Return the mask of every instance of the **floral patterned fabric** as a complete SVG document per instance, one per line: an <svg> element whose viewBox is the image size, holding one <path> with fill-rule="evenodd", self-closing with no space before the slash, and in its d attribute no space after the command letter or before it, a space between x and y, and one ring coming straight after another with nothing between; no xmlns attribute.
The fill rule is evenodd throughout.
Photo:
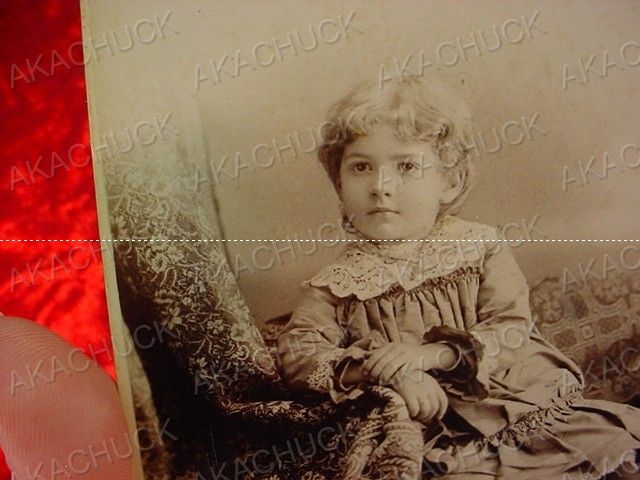
<svg viewBox="0 0 640 480"><path fill-rule="evenodd" d="M226 266L221 273L223 280L218 291L215 283L200 292L201 302L211 302L206 313L184 296L171 297L161 288L156 289L149 284L147 295L152 296L152 305L167 332L169 349L209 402L211 424L208 428L212 439L209 445L198 445L199 455L191 455L194 462L203 464L198 473L204 478L303 478L308 479L417 478L422 456L420 427L408 418L401 399L395 393L383 388L372 388L368 394L351 405L337 406L332 402L319 399L309 402L296 401L282 383L277 373L273 358L253 324L237 290L229 292L229 286L235 287L234 278ZM142 253L135 246L128 256L140 262L141 254L150 255L148 248ZM221 253L208 257L201 252L202 256L216 262L226 262ZM179 473L189 478L197 472L192 468ZM172 271L169 276L179 285L177 272ZM161 256L165 254L159 243L154 245Z"/></svg>

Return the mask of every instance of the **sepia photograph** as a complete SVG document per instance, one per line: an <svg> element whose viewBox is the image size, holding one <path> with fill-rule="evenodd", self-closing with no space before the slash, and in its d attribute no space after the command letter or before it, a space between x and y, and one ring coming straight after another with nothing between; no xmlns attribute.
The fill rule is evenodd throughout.
<svg viewBox="0 0 640 480"><path fill-rule="evenodd" d="M638 1L483 1L405 0L241 1L81 0L82 30L91 145L110 326L119 396L136 446L138 477L155 480L540 479L640 479L640 13Z"/></svg>

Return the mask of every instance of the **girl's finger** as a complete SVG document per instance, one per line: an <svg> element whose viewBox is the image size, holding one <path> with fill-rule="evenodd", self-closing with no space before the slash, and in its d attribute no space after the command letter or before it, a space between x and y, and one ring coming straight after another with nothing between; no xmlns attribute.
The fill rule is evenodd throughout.
<svg viewBox="0 0 640 480"><path fill-rule="evenodd" d="M430 394L432 394L438 408L436 414L440 420L444 415L448 406L448 399L445 392L435 380L431 377L429 390Z"/></svg>
<svg viewBox="0 0 640 480"><path fill-rule="evenodd" d="M426 395L421 395L419 400L420 406L420 419L423 423L429 420L435 415L436 409L433 401L430 397L429 393L424 394Z"/></svg>
<svg viewBox="0 0 640 480"><path fill-rule="evenodd" d="M439 399L439 408L437 414L437 418L441 420L444 416L448 407L448 399L446 395L442 389L440 389L437 393L437 395Z"/></svg>
<svg viewBox="0 0 640 480"><path fill-rule="evenodd" d="M412 394L407 391L405 394L404 398L410 418L415 418L420 411L420 406L418 398Z"/></svg>
<svg viewBox="0 0 640 480"><path fill-rule="evenodd" d="M372 352L372 353L363 366L363 369L365 369L365 372L370 372L373 367L389 350L393 348L393 344L388 344L379 348Z"/></svg>
<svg viewBox="0 0 640 480"><path fill-rule="evenodd" d="M386 366L395 358L401 354L394 350L390 350L384 355L380 358L377 361L372 367L369 374L374 380L380 378L380 375Z"/></svg>
<svg viewBox="0 0 640 480"><path fill-rule="evenodd" d="M402 376L403 372L401 371L406 364L403 361L402 356L398 356L390 360L384 368L377 378L381 379L380 380L381 384L385 384L395 375ZM399 377L398 380L402 380Z"/></svg>

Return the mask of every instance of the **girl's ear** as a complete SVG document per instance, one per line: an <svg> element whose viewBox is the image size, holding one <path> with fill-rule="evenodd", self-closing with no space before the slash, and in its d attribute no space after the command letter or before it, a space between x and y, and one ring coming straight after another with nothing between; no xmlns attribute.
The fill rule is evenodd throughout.
<svg viewBox="0 0 640 480"><path fill-rule="evenodd" d="M442 193L441 202L447 204L453 202L460 194L463 188L466 175L466 172L462 170L455 170L444 175L444 188Z"/></svg>

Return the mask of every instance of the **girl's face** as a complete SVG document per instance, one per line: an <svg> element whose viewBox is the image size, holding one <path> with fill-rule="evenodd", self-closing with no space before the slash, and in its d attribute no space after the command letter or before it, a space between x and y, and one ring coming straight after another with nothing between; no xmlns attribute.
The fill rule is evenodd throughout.
<svg viewBox="0 0 640 480"><path fill-rule="evenodd" d="M441 204L453 201L460 190L462 181L452 185L436 167L437 160L428 142L412 139L404 140L397 138L392 127L378 123L368 134L360 137L345 147L340 169L341 188L340 193L347 214L356 228L369 239L389 239L402 240L423 238L431 233Z"/></svg>

